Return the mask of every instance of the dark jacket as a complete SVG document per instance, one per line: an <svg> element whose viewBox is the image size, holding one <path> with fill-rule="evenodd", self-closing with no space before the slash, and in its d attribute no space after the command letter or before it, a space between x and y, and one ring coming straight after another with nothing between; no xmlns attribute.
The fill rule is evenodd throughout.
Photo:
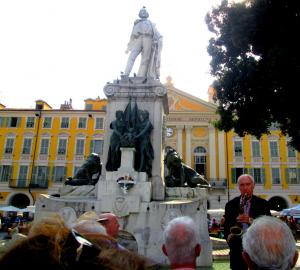
<svg viewBox="0 0 300 270"><path fill-rule="evenodd" d="M225 207L225 213L224 234L226 240L230 232L230 228L236 224L236 219L239 214L240 196L238 196L228 202ZM267 201L254 195L252 195L249 216L254 219L262 215L271 215L269 205Z"/></svg>
<svg viewBox="0 0 300 270"><path fill-rule="evenodd" d="M248 269L248 268L242 257L242 238L238 236L233 236L229 242L230 252L230 268L233 270L244 270ZM239 214L240 202L240 195L227 203L225 207L225 212L224 235L226 240L230 232L230 228L236 224L236 219ZM249 216L254 219L260 216L265 215L271 215L269 206L267 201L256 196L252 195Z"/></svg>

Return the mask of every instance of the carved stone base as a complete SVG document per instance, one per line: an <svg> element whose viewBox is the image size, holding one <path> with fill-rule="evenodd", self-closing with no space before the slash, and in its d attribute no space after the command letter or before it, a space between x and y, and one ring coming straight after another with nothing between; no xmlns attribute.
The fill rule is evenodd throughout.
<svg viewBox="0 0 300 270"><path fill-rule="evenodd" d="M138 253L143 255L161 264L165 265L169 264L168 258L162 254L161 247L163 240L163 232L166 225L170 220L178 216L190 216L196 223L199 229L201 249L201 253L197 260L197 266L211 267L212 263L212 244L208 234L207 213L206 205L207 199L207 189L195 188L194 193L199 195L192 198L186 198L174 199L160 202L156 201L142 202L140 196L132 194L125 195L117 195L105 194L99 201L94 198L57 198L46 195L40 195L37 200L35 218L39 218L52 213L60 213L69 225L77 219L84 212L92 210L99 214L103 212L113 212L118 216L121 228L134 238L138 247ZM175 194L179 194L180 188L176 188ZM147 184L147 181L142 184ZM111 181L104 181L108 183Z"/></svg>
<svg viewBox="0 0 300 270"><path fill-rule="evenodd" d="M94 197L96 196L95 191L95 187L94 185L90 185L76 186L65 185L65 186L60 187L58 191L60 195L60 197L64 197L65 198L77 196L90 197Z"/></svg>

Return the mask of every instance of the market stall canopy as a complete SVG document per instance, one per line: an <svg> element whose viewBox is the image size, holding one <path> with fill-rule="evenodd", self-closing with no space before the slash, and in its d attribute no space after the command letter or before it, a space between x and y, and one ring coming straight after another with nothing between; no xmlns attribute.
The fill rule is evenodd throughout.
<svg viewBox="0 0 300 270"><path fill-rule="evenodd" d="M12 206L2 206L4 207L0 207L0 211L9 212L22 212L22 209Z"/></svg>
<svg viewBox="0 0 300 270"><path fill-rule="evenodd" d="M300 215L300 204L296 206L291 208L284 209L279 213L284 216L289 216Z"/></svg>
<svg viewBox="0 0 300 270"><path fill-rule="evenodd" d="M209 214L213 214L218 215L218 214L221 215L225 214L225 210L223 209L211 209L207 210L208 215Z"/></svg>
<svg viewBox="0 0 300 270"><path fill-rule="evenodd" d="M9 212L20 212L18 213L29 212L34 213L35 211L35 206L31 205L32 206L28 206L25 208L20 208L13 206L9 205L11 206L4 206L0 207L0 211Z"/></svg>

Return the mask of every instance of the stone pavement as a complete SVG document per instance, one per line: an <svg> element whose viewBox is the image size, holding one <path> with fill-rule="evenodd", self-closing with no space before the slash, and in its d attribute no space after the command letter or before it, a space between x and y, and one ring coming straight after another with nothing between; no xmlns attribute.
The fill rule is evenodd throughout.
<svg viewBox="0 0 300 270"><path fill-rule="evenodd" d="M213 261L229 261L229 249L227 244L225 240L217 238L211 237L211 238L213 245ZM300 270L300 255L294 269L298 269ZM300 254L300 241L298 240L296 244L297 248Z"/></svg>

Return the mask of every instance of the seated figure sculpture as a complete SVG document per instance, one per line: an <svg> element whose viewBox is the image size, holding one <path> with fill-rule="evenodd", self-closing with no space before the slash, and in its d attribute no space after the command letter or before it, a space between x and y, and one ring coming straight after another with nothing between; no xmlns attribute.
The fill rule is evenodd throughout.
<svg viewBox="0 0 300 270"><path fill-rule="evenodd" d="M76 173L73 178L71 177L70 177L66 180L65 185L77 186L86 185L96 185L101 174L102 166L102 164L99 155L95 153L92 153L83 164ZM93 174L98 174L97 177L93 178Z"/></svg>
<svg viewBox="0 0 300 270"><path fill-rule="evenodd" d="M171 148L167 151L164 162L166 165L169 173L165 178L165 182L167 187L197 187L197 186L210 188L210 184L206 181L204 177L199 174L194 170L188 166L183 163L181 158L179 154L173 149Z"/></svg>

